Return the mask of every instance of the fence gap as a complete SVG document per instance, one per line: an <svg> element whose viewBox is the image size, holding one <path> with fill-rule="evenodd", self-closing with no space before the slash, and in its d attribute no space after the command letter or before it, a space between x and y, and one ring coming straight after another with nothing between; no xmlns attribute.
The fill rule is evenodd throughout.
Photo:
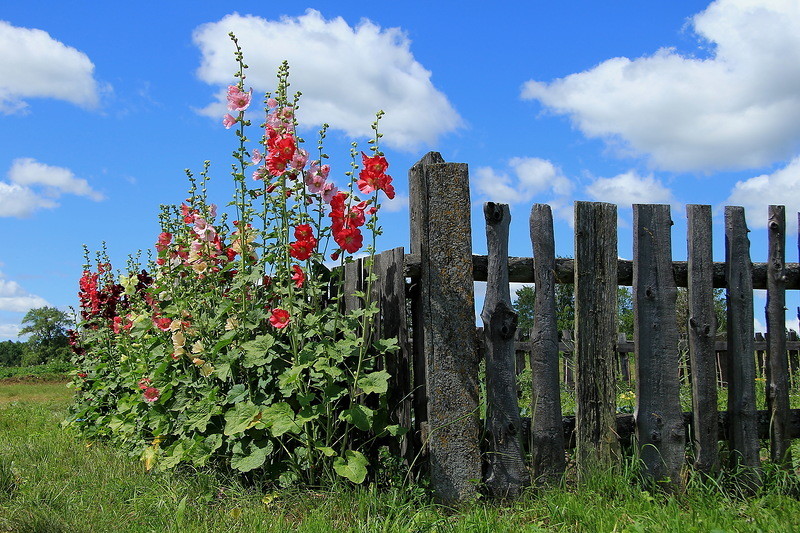
<svg viewBox="0 0 800 533"><path fill-rule="evenodd" d="M786 340L785 309L785 235L786 227L784 206L770 205L768 209L768 259L766 316L767 324L767 361L765 366L766 376L765 380L767 407L770 413L770 448L772 461L786 468L791 468L791 440L789 436L789 399L788 360Z"/></svg>
<svg viewBox="0 0 800 533"><path fill-rule="evenodd" d="M743 207L728 205L725 209L727 308L728 405L728 432L733 466L741 468L743 481L753 489L760 484L760 468L758 430L755 397L754 331L753 320L753 271L750 255L750 245Z"/></svg>
<svg viewBox="0 0 800 533"><path fill-rule="evenodd" d="M609 203L575 202L575 255L574 259L575 301L575 372L576 394L576 454L579 477L596 470L605 470L617 464L620 457L616 428L616 404L615 371L617 321L616 312L618 279L617 226L616 206Z"/></svg>
<svg viewBox="0 0 800 533"><path fill-rule="evenodd" d="M556 315L555 286L555 245L552 213L549 204L536 204L532 207L529 223L533 252L535 285L534 324L531 336L531 348L530 362L532 374L531 437L530 443L532 475L536 483L557 481L563 475L565 468L564 440L559 379L559 342Z"/></svg>

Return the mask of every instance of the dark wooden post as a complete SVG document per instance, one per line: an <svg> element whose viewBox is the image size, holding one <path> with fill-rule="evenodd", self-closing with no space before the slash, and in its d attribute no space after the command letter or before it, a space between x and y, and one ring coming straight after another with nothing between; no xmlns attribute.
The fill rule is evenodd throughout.
<svg viewBox="0 0 800 533"><path fill-rule="evenodd" d="M767 350L760 347L767 347L767 339L763 332L756 332L755 335L756 362L757 368L757 376L762 377L766 377L767 354Z"/></svg>
<svg viewBox="0 0 800 533"><path fill-rule="evenodd" d="M670 209L668 205L648 205L638 204L633 206L634 239L633 274L634 336L638 356L637 375L636 433L646 474L655 482L666 481L672 488L681 486L684 461L685 441L683 419L680 406L678 366L679 362L677 325L675 320L677 290L672 270Z"/></svg>
<svg viewBox="0 0 800 533"><path fill-rule="evenodd" d="M475 340L475 325L469 182L467 164L444 163L440 155L432 151L409 171L412 253L419 253L421 259L419 316L415 316L414 331L422 330L423 351L427 361L427 410L429 459L432 487L439 501L448 504L465 502L478 497L476 481L482 477L479 445L481 433L478 417L479 398L477 350Z"/></svg>
<svg viewBox="0 0 800 533"><path fill-rule="evenodd" d="M692 436L695 454L695 466L700 472L713 473L719 469L716 351L715 346L717 325L714 309L713 274L712 223L711 205L687 205L688 289L689 318L688 325L688 342L692 373L693 429Z"/></svg>
<svg viewBox="0 0 800 533"><path fill-rule="evenodd" d="M563 361L563 382L569 387L574 387L574 347L573 332L569 330L563 330L561 333L561 343L564 349L562 353Z"/></svg>
<svg viewBox="0 0 800 533"><path fill-rule="evenodd" d="M618 266L616 205L607 203L575 202L575 313L576 451L579 476L591 473L594 469L605 470L615 465L619 457L619 445L616 432L615 354L616 350Z"/></svg>
<svg viewBox="0 0 800 533"><path fill-rule="evenodd" d="M791 439L789 435L789 401L788 358L786 348L785 303L786 276L785 271L785 206L769 205L768 231L767 300L766 308L767 334L766 395L767 407L770 413L770 448L772 461L787 468L791 467Z"/></svg>
<svg viewBox="0 0 800 533"><path fill-rule="evenodd" d="M743 207L728 205L725 209L726 241L727 329L729 438L733 465L744 469L743 479L751 488L760 485L760 468L758 430L755 399L755 382L752 263L750 257L750 245Z"/></svg>
<svg viewBox="0 0 800 533"><path fill-rule="evenodd" d="M388 354L385 359L385 368L391 377L388 393L388 404L390 411L390 423L398 425L411 431L411 400L412 391L411 382L411 366L406 309L404 263L404 251L401 247L385 251L376 256L374 270L377 276L380 315L378 337L384 339L397 338L398 350L394 353ZM410 466L416 454L411 432L404 435L393 451L403 458L406 466Z"/></svg>
<svg viewBox="0 0 800 533"><path fill-rule="evenodd" d="M533 251L536 296L534 304L534 325L531 337L532 402L531 448L533 479L537 483L559 480L565 469L564 439L559 382L559 342L556 315L555 290L555 248L552 213L549 205L535 203L530 214L530 233Z"/></svg>
<svg viewBox="0 0 800 533"><path fill-rule="evenodd" d="M521 421L517 396L515 342L515 334L517 330L517 315L512 308L508 278L508 244L510 217L508 205L488 202L484 206L488 254L488 264L486 294L481 315L484 326L487 407L485 424L487 444L486 456L485 483L490 495L499 499L516 498L530 481L523 454Z"/></svg>
<svg viewBox="0 0 800 533"><path fill-rule="evenodd" d="M619 371L619 380L628 383L631 381L630 376L629 353L622 348L627 344L626 333L618 333L617 338L617 352Z"/></svg>

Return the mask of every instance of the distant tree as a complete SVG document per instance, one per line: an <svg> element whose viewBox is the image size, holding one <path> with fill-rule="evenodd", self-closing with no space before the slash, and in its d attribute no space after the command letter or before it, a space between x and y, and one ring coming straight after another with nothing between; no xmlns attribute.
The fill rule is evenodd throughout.
<svg viewBox="0 0 800 533"><path fill-rule="evenodd" d="M25 343L17 342L10 340L0 342L0 366L19 366L21 363L22 357L25 350Z"/></svg>
<svg viewBox="0 0 800 533"><path fill-rule="evenodd" d="M22 320L23 327L20 331L19 336L28 335L27 348L22 358L22 364L40 364L52 361L65 359L69 353L67 334L66 330L71 326L72 322L66 313L54 307L42 307L29 310Z"/></svg>
<svg viewBox="0 0 800 533"><path fill-rule="evenodd" d="M518 329L522 332L520 337L524 340L528 340L530 331L534 324L535 286L524 286L516 291L516 300L512 305L518 316ZM574 318L575 314L574 305L573 284L556 284L555 288L556 310L557 326L559 331L568 330L572 330L574 326Z"/></svg>
<svg viewBox="0 0 800 533"><path fill-rule="evenodd" d="M618 327L618 332L625 334L628 339L632 340L634 335L634 325L633 298L632 289L625 286L619 286L617 292Z"/></svg>

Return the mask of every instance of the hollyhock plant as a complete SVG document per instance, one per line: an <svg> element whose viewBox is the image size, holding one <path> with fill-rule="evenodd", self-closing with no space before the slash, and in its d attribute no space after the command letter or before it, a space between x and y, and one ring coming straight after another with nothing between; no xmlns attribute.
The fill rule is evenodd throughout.
<svg viewBox="0 0 800 533"><path fill-rule="evenodd" d="M266 108L259 121L253 110L253 91L244 87L245 64L234 36L239 71L235 82L226 88L225 129L236 125L231 176L232 200L218 210L209 197L210 163L205 163L199 177L188 171L189 191L174 204L162 206L153 259L141 265L139 253L130 258L126 272L115 274L104 251L98 255L94 271L88 259L79 281L80 322L69 338L77 371L92 378L74 377L75 398L68 423L88 438L103 439L141 457L147 469L168 469L184 464L194 467L217 466L227 472L252 473L275 486L334 486L342 477L356 484L375 477L377 466L368 460L404 429L390 423L386 394L390 377L383 358L397 347L395 341L372 338L378 308L372 298L372 268L381 198L395 195L386 158L380 151L377 116L369 156L352 147L350 168L343 172L323 151L327 126L323 125L314 152L305 142L297 116L299 93L290 97L287 64L280 66L276 90L265 95ZM346 305L342 272L354 253L364 253L365 276L358 310Z"/></svg>

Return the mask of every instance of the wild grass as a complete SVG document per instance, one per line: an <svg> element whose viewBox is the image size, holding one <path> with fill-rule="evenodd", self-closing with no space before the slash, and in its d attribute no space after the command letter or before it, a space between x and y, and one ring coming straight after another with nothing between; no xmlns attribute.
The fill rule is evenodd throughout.
<svg viewBox="0 0 800 533"><path fill-rule="evenodd" d="M766 487L751 497L738 496L729 477L710 480L690 474L686 491L678 494L644 490L637 478L634 461L615 472L601 473L578 484L569 480L559 485L530 491L514 503L477 502L456 510L438 506L421 488L400 486L320 491L279 491L254 487L205 471L147 474L137 459L124 456L101 444L85 442L59 428L67 406L59 384L51 384L52 396L35 387L26 395L24 389L17 392L16 400L0 404L0 524L0 531L39 532L167 531L212 532L219 531L388 532L653 531L768 531L772 533L794 531L800 519L796 474L768 470Z"/></svg>

